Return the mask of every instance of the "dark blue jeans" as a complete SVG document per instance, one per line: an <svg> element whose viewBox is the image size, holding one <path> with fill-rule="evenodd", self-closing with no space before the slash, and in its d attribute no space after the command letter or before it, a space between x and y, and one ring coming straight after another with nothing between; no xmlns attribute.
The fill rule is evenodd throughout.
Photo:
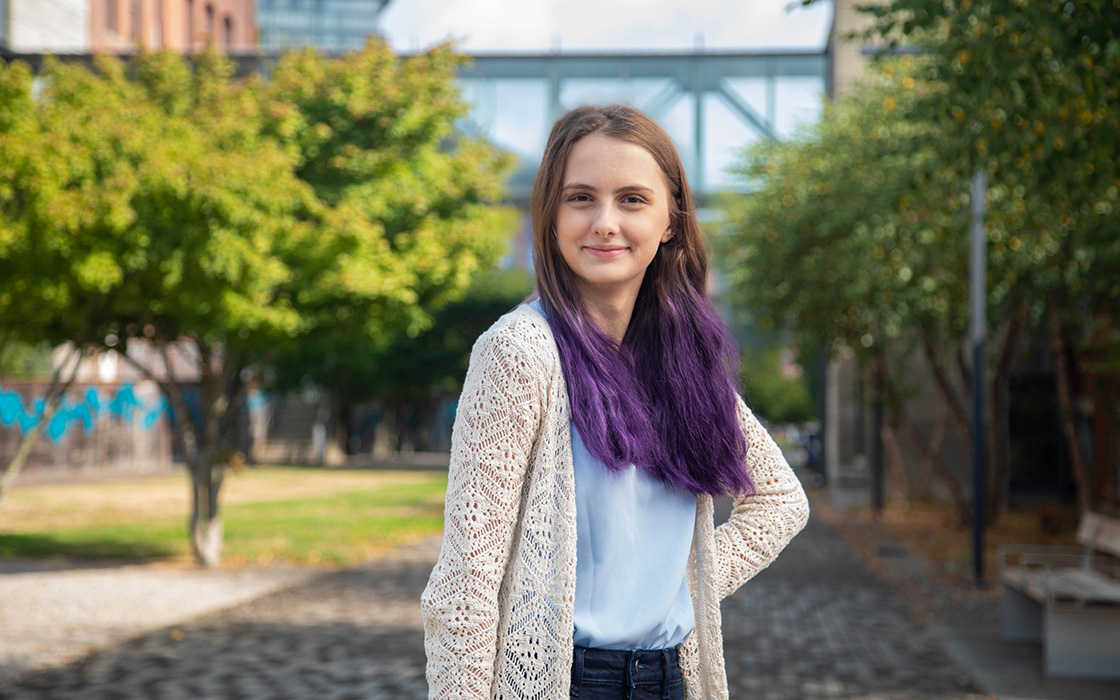
<svg viewBox="0 0 1120 700"><path fill-rule="evenodd" d="M583 700L684 700L683 680L678 660L678 648L658 650L605 650L576 646L574 649L570 698Z"/></svg>

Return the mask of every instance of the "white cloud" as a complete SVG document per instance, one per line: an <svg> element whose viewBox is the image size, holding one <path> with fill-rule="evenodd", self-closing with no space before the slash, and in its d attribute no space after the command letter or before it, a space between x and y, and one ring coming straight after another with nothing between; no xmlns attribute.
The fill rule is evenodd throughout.
<svg viewBox="0 0 1120 700"><path fill-rule="evenodd" d="M788 0L519 0L395 0L383 15L382 28L393 47L404 50L422 48L449 38L458 40L461 48L468 51L548 51L557 42L566 50L678 50L695 48L699 34L708 49L821 48L825 43L831 19L831 2L821 2L808 8L796 7L787 10Z"/></svg>

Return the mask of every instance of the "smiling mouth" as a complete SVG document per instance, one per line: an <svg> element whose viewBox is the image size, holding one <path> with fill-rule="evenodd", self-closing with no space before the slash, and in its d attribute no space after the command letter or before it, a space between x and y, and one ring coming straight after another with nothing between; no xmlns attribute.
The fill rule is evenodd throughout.
<svg viewBox="0 0 1120 700"><path fill-rule="evenodd" d="M623 252L628 249L624 247L595 247L589 246L584 249L593 255L604 257L611 257Z"/></svg>

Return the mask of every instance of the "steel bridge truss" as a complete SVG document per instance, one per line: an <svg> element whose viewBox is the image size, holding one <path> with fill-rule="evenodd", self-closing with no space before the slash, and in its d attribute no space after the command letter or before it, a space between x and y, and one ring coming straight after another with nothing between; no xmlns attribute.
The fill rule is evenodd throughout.
<svg viewBox="0 0 1120 700"><path fill-rule="evenodd" d="M818 105L826 87L827 61L825 53L799 52L720 53L703 51L686 53L626 53L476 54L460 72L465 97L472 107L468 126L499 144L510 146L523 157L522 167L510 183L510 199L524 204L551 124L563 111L583 103L625 102L638 107L664 125L681 149L693 190L705 200L710 193L705 171L709 121L705 113L712 100L720 102L731 116L755 138L778 139L781 133L782 85L798 83L816 91L813 99Z"/></svg>

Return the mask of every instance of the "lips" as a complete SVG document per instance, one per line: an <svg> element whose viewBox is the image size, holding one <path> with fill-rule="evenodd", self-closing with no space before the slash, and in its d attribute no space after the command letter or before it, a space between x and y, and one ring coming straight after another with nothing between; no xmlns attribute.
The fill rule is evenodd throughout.
<svg viewBox="0 0 1120 700"><path fill-rule="evenodd" d="M589 254L597 257L608 258L615 257L626 251L627 247L615 246L588 246L584 248Z"/></svg>

